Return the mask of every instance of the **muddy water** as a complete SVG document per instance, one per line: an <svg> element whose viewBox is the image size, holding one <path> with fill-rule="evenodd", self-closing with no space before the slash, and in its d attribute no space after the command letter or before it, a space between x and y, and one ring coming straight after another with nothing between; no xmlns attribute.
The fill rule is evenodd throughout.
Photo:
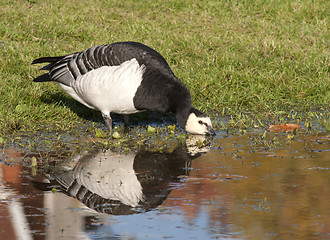
<svg viewBox="0 0 330 240"><path fill-rule="evenodd" d="M189 142L177 145L172 149L162 152L142 150L123 153L95 148L90 151L85 151L58 159L54 156L46 158L32 150L9 146L2 147L0 169L0 239L7 239L212 239L330 239L330 135L322 130L298 133L293 140L284 133L268 133L264 136L264 130L252 130L241 135L237 132L228 133L219 131L215 138L203 146ZM37 159L38 167L32 165Z"/></svg>

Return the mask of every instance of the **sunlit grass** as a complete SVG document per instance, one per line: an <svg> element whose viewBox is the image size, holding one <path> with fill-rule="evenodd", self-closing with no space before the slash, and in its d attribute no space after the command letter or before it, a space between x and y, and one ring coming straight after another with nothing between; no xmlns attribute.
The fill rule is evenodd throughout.
<svg viewBox="0 0 330 240"><path fill-rule="evenodd" d="M87 109L69 98L53 83L38 84L31 82L39 73L37 67L29 65L33 59L43 56L61 55L83 50L92 46L119 41L139 41L157 50L166 58L176 75L190 88L195 107L208 112L235 115L246 113L270 112L274 114L280 111L309 111L314 110L329 111L330 102L328 20L327 15L328 1L190 1L133 1L87 1L83 0L61 1L12 1L0 2L1 13L0 32L0 107L0 132L9 132L16 129L27 130L46 124L59 124L64 128L74 127L76 122L81 123L84 118L100 118L98 113Z"/></svg>

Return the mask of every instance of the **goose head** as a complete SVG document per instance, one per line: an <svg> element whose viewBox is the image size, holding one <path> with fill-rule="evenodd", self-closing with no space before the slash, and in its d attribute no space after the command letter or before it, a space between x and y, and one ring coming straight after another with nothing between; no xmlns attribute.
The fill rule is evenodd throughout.
<svg viewBox="0 0 330 240"><path fill-rule="evenodd" d="M189 114L185 125L185 130L190 133L192 134L203 135L211 136L215 135L215 133L212 127L212 125L211 121L209 117L203 113L193 108L192 109Z"/></svg>

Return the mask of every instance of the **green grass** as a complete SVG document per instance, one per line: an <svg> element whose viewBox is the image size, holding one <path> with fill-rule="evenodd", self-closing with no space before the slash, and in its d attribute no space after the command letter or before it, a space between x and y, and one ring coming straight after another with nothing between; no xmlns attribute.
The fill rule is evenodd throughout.
<svg viewBox="0 0 330 240"><path fill-rule="evenodd" d="M15 130L28 131L46 125L69 130L85 118L100 119L100 115L96 112L89 110L67 97L55 83L33 83L32 79L40 74L37 66L30 66L31 61L37 57L60 55L82 50L97 45L119 41L139 41L157 50L166 58L176 75L190 88L195 107L208 112L235 115L242 113L251 113L287 111L306 111L317 110L329 112L330 94L329 69L329 42L328 17L329 1L293 1L288 0L260 1L228 1L222 0L200 1L177 0L163 1L144 1L128 0L124 1L48 0L11 0L0 2L0 133L7 134Z"/></svg>

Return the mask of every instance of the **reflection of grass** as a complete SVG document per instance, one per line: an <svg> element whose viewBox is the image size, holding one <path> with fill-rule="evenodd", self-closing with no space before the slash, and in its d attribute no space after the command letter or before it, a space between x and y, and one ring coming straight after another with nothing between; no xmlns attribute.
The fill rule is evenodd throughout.
<svg viewBox="0 0 330 240"><path fill-rule="evenodd" d="M240 112L250 112L254 114L265 110L275 112L297 109L308 111L312 106L327 107L330 101L330 87L328 74L327 11L326 1L274 1L223 1L215 0L203 2L182 0L168 1L88 1L74 0L69 2L49 1L1 1L0 6L1 10L0 37L0 66L1 72L0 85L0 132L4 133L13 130L28 130L46 124L55 129L69 130L75 127L75 122L83 122L83 118L101 120L100 114L88 109L68 98L61 91L56 84L34 84L31 79L39 74L36 66L30 66L30 62L37 57L68 54L96 45L119 41L133 40L142 42L156 49L166 58L178 77L190 88L195 105L203 110L238 116Z"/></svg>

